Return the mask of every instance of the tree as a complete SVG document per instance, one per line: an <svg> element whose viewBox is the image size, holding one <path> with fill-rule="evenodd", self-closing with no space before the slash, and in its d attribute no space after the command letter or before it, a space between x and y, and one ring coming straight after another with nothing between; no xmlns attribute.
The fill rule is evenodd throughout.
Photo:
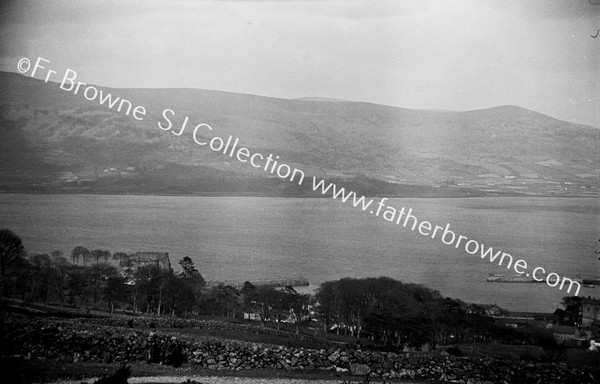
<svg viewBox="0 0 600 384"><path fill-rule="evenodd" d="M64 257L62 252L58 250L53 250L50 254L51 259L54 265L58 266L59 265L63 265L68 263L67 259Z"/></svg>
<svg viewBox="0 0 600 384"><path fill-rule="evenodd" d="M103 263L99 263L85 268L85 273L89 282L88 287L88 296L92 298L93 305L97 304L100 298L105 297L107 283L110 278L115 278L120 277L118 270L113 266Z"/></svg>
<svg viewBox="0 0 600 384"><path fill-rule="evenodd" d="M260 297L259 293L257 289L253 284L246 280L240 292L242 295L242 308L244 312L249 314L249 318L253 318L250 317L260 313ZM264 327L264 319L259 315L261 323Z"/></svg>
<svg viewBox="0 0 600 384"><path fill-rule="evenodd" d="M197 304L196 298L193 290L183 279L170 273L168 278L167 297L168 303L167 303L171 310L171 317L177 313L187 317L189 310Z"/></svg>
<svg viewBox="0 0 600 384"><path fill-rule="evenodd" d="M404 343L419 345L425 342L433 342L437 339L436 330L437 324L436 320L439 316L442 297L438 292L417 284L406 284L388 277L362 279L348 278L321 284L316 293L317 310L319 318L323 321L326 329L330 328L330 323L336 322L338 333L342 330L356 337L362 337L367 333L375 340L385 344L398 346Z"/></svg>
<svg viewBox="0 0 600 384"><path fill-rule="evenodd" d="M73 264L78 265L84 265L84 262L86 258L90 255L90 251L86 248L81 246L76 246L78 247L73 248L71 252L71 260ZM80 260L81 258L81 263L79 262Z"/></svg>
<svg viewBox="0 0 600 384"><path fill-rule="evenodd" d="M69 272L67 281L67 285L69 290L70 301L73 306L78 304L83 308L87 303L90 297L89 293L90 289L90 281L88 277L88 272L86 267L73 267ZM76 300L79 299L79 302Z"/></svg>
<svg viewBox="0 0 600 384"><path fill-rule="evenodd" d="M3 296L9 282L8 280L18 271L18 266L23 264L22 259L25 259L26 253L22 241L18 235L8 229L0 229L0 296Z"/></svg>
<svg viewBox="0 0 600 384"><path fill-rule="evenodd" d="M126 290L125 279L117 273L113 275L107 277L106 282L104 289L104 299L108 302L111 314L114 313L114 308L117 301L125 300L126 296Z"/></svg>
<svg viewBox="0 0 600 384"><path fill-rule="evenodd" d="M110 251L97 249L98 250L91 250L90 255L95 263L108 263L111 256L111 252Z"/></svg>
<svg viewBox="0 0 600 384"><path fill-rule="evenodd" d="M262 286L257 289L258 293L258 298L260 313L262 321L275 321L277 329L279 330L281 321L290 318L291 313L290 311L293 307L293 302L296 295L295 295L289 291L275 289L274 287Z"/></svg>
<svg viewBox="0 0 600 384"><path fill-rule="evenodd" d="M200 289L204 287L206 283L204 279L195 266L191 258L186 256L182 260L178 261L183 271L179 275L183 280L193 285L195 289Z"/></svg>
<svg viewBox="0 0 600 384"><path fill-rule="evenodd" d="M317 289L315 295L317 306L318 315L323 321L324 331L327 332L330 328L333 322L338 322L336 316L339 305L338 298L336 294L336 282L330 281L321 284Z"/></svg>
<svg viewBox="0 0 600 384"><path fill-rule="evenodd" d="M147 265L137 269L134 274L134 294L132 297L134 301L134 311L138 301L146 303L146 313L149 314L152 309L152 304L155 299L157 288L157 282L160 277L160 268L155 265Z"/></svg>
<svg viewBox="0 0 600 384"><path fill-rule="evenodd" d="M171 285L170 281L175 278L172 271L167 271L154 264L138 268L134 275L134 302L134 307L138 299L146 302L146 311L149 315L150 311L160 314L164 312L163 301L169 301L169 297L170 293L169 289Z"/></svg>
<svg viewBox="0 0 600 384"><path fill-rule="evenodd" d="M31 272L30 276L31 296L33 300L40 300L45 303L47 303L49 299L56 298L62 301L61 296L64 285L62 280L63 276L55 267L50 256L47 254L36 254L31 257Z"/></svg>
<svg viewBox="0 0 600 384"><path fill-rule="evenodd" d="M29 283L30 283L30 277L32 273L32 267L29 261L25 258L21 258L15 267L17 271L14 277L14 285L10 284L8 288L11 290L4 292L9 295L14 294L18 294L21 296L21 300L25 300L27 299Z"/></svg>
<svg viewBox="0 0 600 384"><path fill-rule="evenodd" d="M182 272L179 274L179 278L186 284L193 294L194 298L194 305L198 306L202 296L202 291L206 284L205 280L196 268L193 262L190 257L186 256L178 262L182 268ZM185 308L186 314L189 307L185 304ZM189 300L185 302L189 305Z"/></svg>
<svg viewBox="0 0 600 384"><path fill-rule="evenodd" d="M199 275L199 273L190 257L186 256L184 258L179 261L180 267L181 266L183 271L181 272L180 276L184 278L191 278L195 276Z"/></svg>
<svg viewBox="0 0 600 384"><path fill-rule="evenodd" d="M296 333L299 334L299 330L300 324L304 323L306 320L310 320L309 314L309 304L312 297L308 294L300 294L295 291L287 291L288 299L288 304L289 308L290 318L294 324L296 329Z"/></svg>

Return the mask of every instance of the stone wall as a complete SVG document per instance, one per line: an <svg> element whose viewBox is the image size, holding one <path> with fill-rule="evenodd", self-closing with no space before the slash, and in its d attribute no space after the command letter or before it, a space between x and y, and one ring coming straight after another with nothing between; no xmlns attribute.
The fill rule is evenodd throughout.
<svg viewBox="0 0 600 384"><path fill-rule="evenodd" d="M194 337L173 332L142 329L126 320L105 320L112 325L102 325L102 321L57 321L31 318L17 315L8 315L3 318L0 346L4 355L18 355L29 360L36 357L67 359L74 362L89 361L109 363L123 361L142 361L174 365L176 361L192 364L206 370L234 370L270 369L294 371L331 371L343 375L349 375L409 379L447 381L466 384L513 383L570 383L585 384L596 382L591 374L565 365L534 363L487 358L454 357L445 352L425 353L398 353L373 351L347 347L331 347L319 349L309 349L230 341L206 337ZM202 322L198 321L195 326L202 327ZM127 322L129 326L116 326ZM220 323L226 327L230 324Z"/></svg>

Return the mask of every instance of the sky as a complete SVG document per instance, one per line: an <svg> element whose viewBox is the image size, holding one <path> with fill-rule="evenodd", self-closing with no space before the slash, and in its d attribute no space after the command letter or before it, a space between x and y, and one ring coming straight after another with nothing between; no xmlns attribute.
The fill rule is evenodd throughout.
<svg viewBox="0 0 600 384"><path fill-rule="evenodd" d="M212 89L282 98L321 97L370 102L407 108L464 111L511 104L534 110L565 121L600 127L600 36L593 38L600 24L600 0L488 0L342 1L126 1L19 1L3 2L0 11L0 70L16 72L19 59L42 57L50 61L52 69L72 68L84 82L111 87Z"/></svg>

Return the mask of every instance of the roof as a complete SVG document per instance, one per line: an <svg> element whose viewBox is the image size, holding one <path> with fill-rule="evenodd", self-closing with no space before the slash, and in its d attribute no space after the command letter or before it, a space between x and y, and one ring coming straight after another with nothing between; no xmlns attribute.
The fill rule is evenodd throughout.
<svg viewBox="0 0 600 384"><path fill-rule="evenodd" d="M582 300L582 304L593 304L600 305L600 299L589 297L587 298L583 298Z"/></svg>
<svg viewBox="0 0 600 384"><path fill-rule="evenodd" d="M502 310L502 308L495 304L480 304L479 306L485 310L492 309L498 309Z"/></svg>

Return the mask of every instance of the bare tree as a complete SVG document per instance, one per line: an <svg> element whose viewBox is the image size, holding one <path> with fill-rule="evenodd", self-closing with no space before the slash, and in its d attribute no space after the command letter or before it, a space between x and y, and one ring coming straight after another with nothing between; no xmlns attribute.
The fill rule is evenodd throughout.
<svg viewBox="0 0 600 384"><path fill-rule="evenodd" d="M13 275L21 264L26 255L26 254L21 238L9 229L0 229L0 296L4 295L4 289L8 279Z"/></svg>

